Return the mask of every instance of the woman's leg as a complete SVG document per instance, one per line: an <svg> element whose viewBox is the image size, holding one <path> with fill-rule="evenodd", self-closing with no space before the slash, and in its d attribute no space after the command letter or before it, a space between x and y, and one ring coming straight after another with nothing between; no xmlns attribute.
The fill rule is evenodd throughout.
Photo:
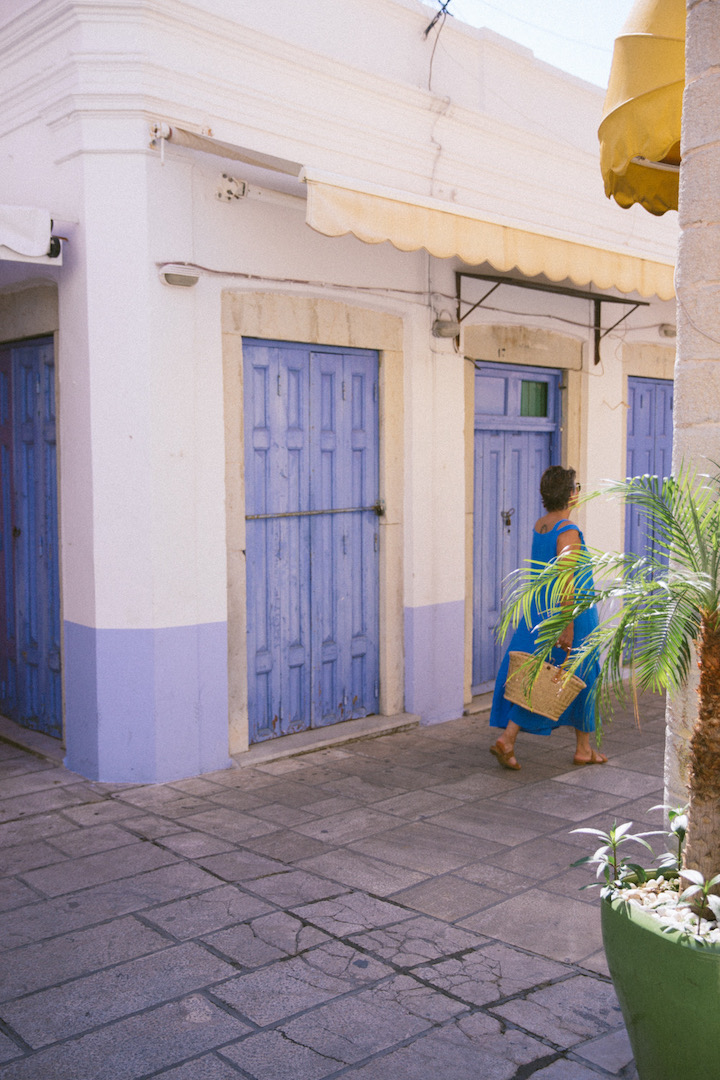
<svg viewBox="0 0 720 1080"><path fill-rule="evenodd" d="M578 765L603 764L607 762L607 757L590 744L590 732L575 729L576 739L576 749L574 759L574 764Z"/></svg>

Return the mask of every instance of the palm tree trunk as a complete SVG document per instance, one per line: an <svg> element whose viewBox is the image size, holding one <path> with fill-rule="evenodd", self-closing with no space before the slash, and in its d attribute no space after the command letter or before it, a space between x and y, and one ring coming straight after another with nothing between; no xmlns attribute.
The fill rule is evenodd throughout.
<svg viewBox="0 0 720 1080"><path fill-rule="evenodd" d="M699 647L700 684L699 689L699 715L690 743L690 800L687 837L683 863L686 868L699 870L706 880L720 872L720 627L716 619L709 621L703 617Z"/></svg>

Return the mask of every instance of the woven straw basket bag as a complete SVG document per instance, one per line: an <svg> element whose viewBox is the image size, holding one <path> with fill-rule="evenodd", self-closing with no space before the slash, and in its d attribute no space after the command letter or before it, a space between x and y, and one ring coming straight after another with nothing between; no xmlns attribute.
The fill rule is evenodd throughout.
<svg viewBox="0 0 720 1080"><path fill-rule="evenodd" d="M567 675L562 668L546 662L542 667L534 685L528 694L530 674L529 669L519 670L532 658L530 653L512 650L509 655L509 666L504 695L506 699L535 713L545 716L555 722L584 688L587 684L576 675Z"/></svg>

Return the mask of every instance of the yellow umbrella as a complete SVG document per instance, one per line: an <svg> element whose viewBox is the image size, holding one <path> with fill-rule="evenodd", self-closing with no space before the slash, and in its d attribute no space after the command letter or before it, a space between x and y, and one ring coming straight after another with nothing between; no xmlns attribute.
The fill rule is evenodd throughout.
<svg viewBox="0 0 720 1080"><path fill-rule="evenodd" d="M637 0L615 44L611 72L599 133L601 169L607 195L626 208L637 202L657 216L678 207L678 190L682 101L685 77L685 34L686 0Z"/></svg>

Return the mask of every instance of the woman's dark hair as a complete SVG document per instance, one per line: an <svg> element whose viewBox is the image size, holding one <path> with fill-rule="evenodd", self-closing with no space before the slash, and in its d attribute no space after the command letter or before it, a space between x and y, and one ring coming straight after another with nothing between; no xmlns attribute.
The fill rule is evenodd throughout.
<svg viewBox="0 0 720 1080"><path fill-rule="evenodd" d="M560 466L551 466L543 473L540 483L540 493L545 510L549 512L566 509L575 486L576 471L572 468L566 469Z"/></svg>

